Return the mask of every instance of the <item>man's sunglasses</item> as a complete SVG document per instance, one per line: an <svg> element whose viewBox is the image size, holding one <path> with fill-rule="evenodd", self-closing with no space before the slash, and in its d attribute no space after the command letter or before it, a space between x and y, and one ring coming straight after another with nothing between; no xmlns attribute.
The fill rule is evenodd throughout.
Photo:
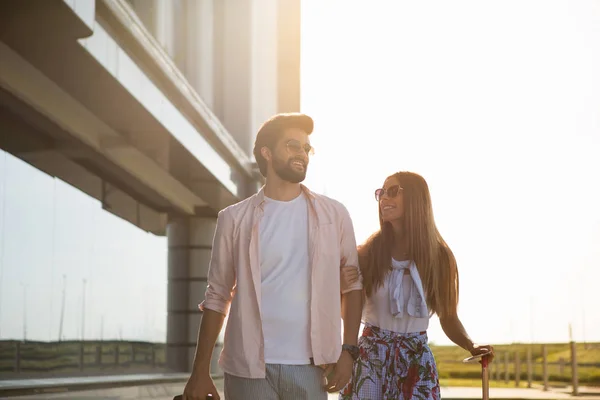
<svg viewBox="0 0 600 400"><path fill-rule="evenodd" d="M314 147L313 147L308 143L307 143L303 145L298 141L293 139L286 142L286 147L289 153L292 154L298 154L302 152L304 152L308 155L313 155L314 153Z"/></svg>
<svg viewBox="0 0 600 400"><path fill-rule="evenodd" d="M394 185L387 188L389 189L380 188L375 191L375 200L379 202L384 195L388 195L386 196L390 198L395 198L403 188L399 185Z"/></svg>

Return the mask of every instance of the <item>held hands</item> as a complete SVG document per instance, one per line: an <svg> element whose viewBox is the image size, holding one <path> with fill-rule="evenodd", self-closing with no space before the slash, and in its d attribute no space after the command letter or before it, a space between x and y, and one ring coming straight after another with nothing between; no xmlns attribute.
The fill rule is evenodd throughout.
<svg viewBox="0 0 600 400"><path fill-rule="evenodd" d="M342 390L351 379L354 361L351 355L346 351L342 351L339 359L337 363L324 366L323 379L323 386L327 392L332 393ZM354 266L346 266L346 258L343 257L340 261L340 282L342 290L346 287L353 285L359 280L359 274L358 269Z"/></svg>
<svg viewBox="0 0 600 400"><path fill-rule="evenodd" d="M353 362L352 356L346 351L342 351L339 359L336 364L330 364L325 367L325 371L323 373L324 387L327 392L332 393L340 391L350 380L352 374Z"/></svg>

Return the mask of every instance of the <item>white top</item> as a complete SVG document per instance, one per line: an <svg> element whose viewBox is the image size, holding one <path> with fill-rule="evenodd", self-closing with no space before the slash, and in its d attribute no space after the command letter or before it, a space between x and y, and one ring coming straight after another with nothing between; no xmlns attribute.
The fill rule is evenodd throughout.
<svg viewBox="0 0 600 400"><path fill-rule="evenodd" d="M302 194L293 200L286 202L278 201L265 197L264 214L259 226L260 262L262 281L261 311L264 340L265 363L284 364L309 364L312 353L310 339L310 308L311 276L308 249L308 204L306 196Z"/></svg>
<svg viewBox="0 0 600 400"><path fill-rule="evenodd" d="M363 322L387 330L399 333L409 333L426 331L429 325L429 313L425 300L425 295L418 271L414 262L409 260L405 261L398 261L392 258L392 270L386 276L382 285L366 299L366 303L363 312Z"/></svg>

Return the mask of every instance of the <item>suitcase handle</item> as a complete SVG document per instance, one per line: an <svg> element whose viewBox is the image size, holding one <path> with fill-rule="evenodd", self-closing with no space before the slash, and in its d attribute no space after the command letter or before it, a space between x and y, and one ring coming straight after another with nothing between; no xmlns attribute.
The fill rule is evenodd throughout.
<svg viewBox="0 0 600 400"><path fill-rule="evenodd" d="M482 367L482 399L485 400L489 400L489 372L488 368L489 362L489 356L485 355L487 356L482 357L481 363Z"/></svg>
<svg viewBox="0 0 600 400"><path fill-rule="evenodd" d="M462 361L465 363L473 362L481 359L482 375L482 400L489 400L489 372L488 368L489 362L489 356L491 353L491 351L489 352L466 358Z"/></svg>

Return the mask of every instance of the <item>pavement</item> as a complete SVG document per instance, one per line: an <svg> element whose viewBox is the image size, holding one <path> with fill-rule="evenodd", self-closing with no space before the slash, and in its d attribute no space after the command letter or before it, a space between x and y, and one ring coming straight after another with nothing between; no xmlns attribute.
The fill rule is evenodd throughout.
<svg viewBox="0 0 600 400"><path fill-rule="evenodd" d="M174 396L182 392L187 376L182 374L141 374L134 375L34 379L8 380L0 380L0 399L40 400L38 399L53 400L58 399L87 400L172 400ZM536 387L531 389L521 388L490 388L490 399L501 400L505 399L544 400L576 399L583 400L600 400L600 388L588 387L580 387L580 396L574 396L570 394L571 388L556 388L546 391ZM482 398L481 388L463 387L441 387L441 396L443 400L459 399L463 400L478 399ZM221 399L225 400L222 394L223 384L223 379L216 379L215 383L221 394ZM337 394L329 394L328 400L338 400Z"/></svg>
<svg viewBox="0 0 600 400"><path fill-rule="evenodd" d="M588 387L580 387L580 396L575 396L571 395L572 387L560 388L552 388L547 391L543 391L542 386L530 389L524 388L490 388L490 400L514 400L518 399L525 400L559 400L563 399L596 400L600 400L600 388ZM482 399L482 389L475 387L441 387L441 400L459 400ZM222 389L223 380L215 381L215 382L221 394L221 399L223 400ZM338 400L338 393L328 395L328 400Z"/></svg>
<svg viewBox="0 0 600 400"><path fill-rule="evenodd" d="M579 390L583 396L574 396L565 389L552 389L548 391L543 391L542 389L534 388L529 389L525 388L490 388L489 398L498 400L505 399L520 399L543 400L575 399L596 400L600 400L600 391L594 388L587 391ZM441 399L482 399L482 392L481 388L457 387L441 387Z"/></svg>

